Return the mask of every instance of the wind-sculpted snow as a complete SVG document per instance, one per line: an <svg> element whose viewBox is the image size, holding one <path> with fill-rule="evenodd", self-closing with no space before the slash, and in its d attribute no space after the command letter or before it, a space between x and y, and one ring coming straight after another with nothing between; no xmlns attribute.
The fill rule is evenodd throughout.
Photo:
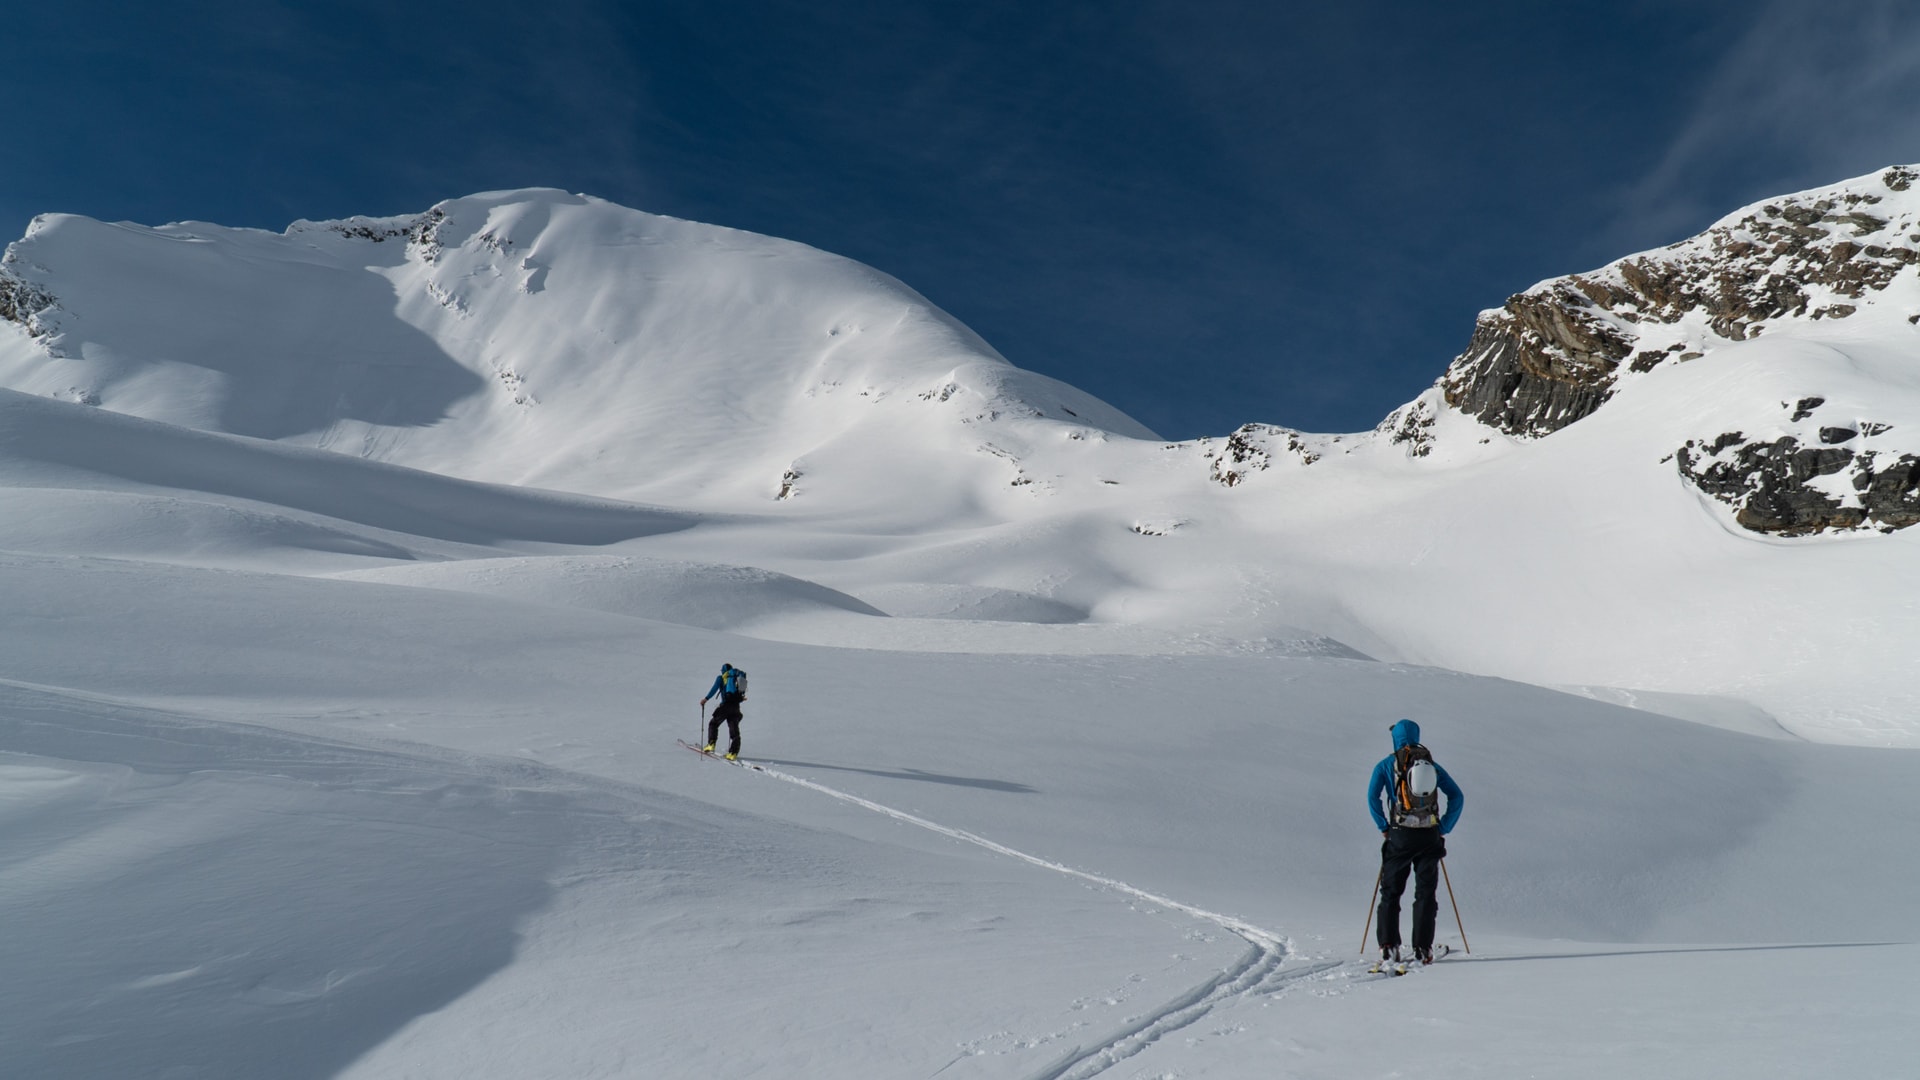
<svg viewBox="0 0 1920 1080"><path fill-rule="evenodd" d="M737 629L771 616L822 611L884 618L886 613L853 597L817 584L759 568L682 562L626 556L545 556L415 564L339 574L341 578L453 590L615 613L717 630Z"/></svg>
<svg viewBox="0 0 1920 1080"><path fill-rule="evenodd" d="M191 501L279 508L308 516L365 526L380 533L474 544L532 541L567 544L601 544L688 527L694 516L589 497L462 481L415 470L268 442L201 432L0 390L0 474L12 488L185 493ZM369 542L364 554L391 555ZM259 527L242 521L241 532Z"/></svg>
<svg viewBox="0 0 1920 1080"><path fill-rule="evenodd" d="M987 586L902 583L863 589L863 598L895 616L951 620L980 620L1052 624L1066 624L1082 622L1090 617L1088 610L1029 593Z"/></svg>

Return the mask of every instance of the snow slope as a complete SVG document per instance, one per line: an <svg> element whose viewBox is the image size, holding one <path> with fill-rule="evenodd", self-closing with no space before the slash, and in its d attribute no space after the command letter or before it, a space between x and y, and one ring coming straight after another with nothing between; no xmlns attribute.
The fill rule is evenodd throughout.
<svg viewBox="0 0 1920 1080"><path fill-rule="evenodd" d="M779 640L927 649L1333 653L1439 665L1549 685L1607 687L1617 700L1720 698L1808 739L1910 747L1920 740L1915 696L1901 673L1915 618L1907 532L1781 539L1749 533L1681 476L1674 455L1734 433L1753 441L1853 424L1886 460L1920 450L1920 408L1908 359L1920 330L1920 271L1909 267L1832 317L1832 287L1813 285L1815 307L1724 338L1697 312L1661 321L1599 311L1655 356L1704 356L1623 372L1603 409L1545 438L1516 440L1443 403L1438 388L1370 434L1313 436L1254 426L1227 439L1168 445L1091 396L1017 369L912 290L863 266L800 245L641 213L583 196L532 189L450 200L421 215L293 225L284 235L192 223L154 228L43 216L5 256L14 322L0 328L0 385L128 414L215 436L238 435L468 479L670 507L704 527L661 536L647 557L788 577L856 598L725 616L727 626ZM1920 212L1920 191L1888 188L1896 171L1781 200L1781 205L1863 204L1886 231ZM1826 257L1862 224L1834 214L1814 227ZM73 536L18 540L109 553L91 522ZM350 543L280 525L308 549ZM861 604L911 619L895 626L855 617ZM244 512L284 516L271 492ZM315 571L353 571L353 560L313 559ZM439 585L476 584L482 577L442 570ZM106 465L122 479L148 483L135 465ZM964 635L921 619L979 622ZM1817 396L1825 403L1802 418L1791 406ZM1673 260L1706 258L1681 244Z"/></svg>
<svg viewBox="0 0 1920 1080"><path fill-rule="evenodd" d="M861 486L890 493L948 459L958 423L1000 411L1041 412L1147 438L1146 429L1082 392L1009 366L980 339L903 285L859 264L786 241L652 215L555 190L525 190L450 200L417 217L295 224L283 235L194 223L150 228L44 215L9 249L7 267L53 291L54 305L34 318L39 335L0 352L0 382L32 393L59 394L168 423L315 446L470 478L648 500L670 492L679 503L726 507L772 499L789 469L806 474L850 457L877 475L841 493L858 506ZM868 460L876 445L888 445L896 462Z"/></svg>
<svg viewBox="0 0 1920 1080"><path fill-rule="evenodd" d="M1909 531L1758 537L1680 477L1668 456L1688 440L1874 419L1894 449L1920 406L1891 317L1791 325L1626 379L1601 410L1543 439L1514 439L1441 407L1418 456L1393 431L1326 437L1250 427L1227 439L1168 445L1092 397L1015 369L904 285L826 253L542 190L454 199L421 216L299 224L284 234L43 217L0 267L0 653L0 924L11 962L0 1026L10 1071L50 1077L1173 1077L1902 1075L1919 1007L1909 898L1920 884L1897 813L1920 735L1899 666L1914 639ZM1398 717L1414 716L1470 801L1447 862L1466 935L1443 907L1442 937L1473 952L1397 980L1367 975L1356 946L1377 842L1360 797ZM745 770L676 748L720 661L750 669ZM1781 410L1817 390L1831 416Z"/></svg>
<svg viewBox="0 0 1920 1080"><path fill-rule="evenodd" d="M1380 1010L1406 1000L1445 1033L1436 1075L1486 1075L1488 1059L1574 1076L1674 1068L1709 1077L1812 1054L1839 1073L1891 1075L1914 1018L1910 946L1862 945L1908 939L1912 861L1887 858L1886 793L1903 785L1910 754L1751 738L1527 687L1426 669L1322 658L1059 658L886 653L767 643L623 616L411 587L76 558L6 556L0 571L11 604L4 689L5 923L36 982L14 981L7 1040L40 1075L259 1074L456 1076L1037 1075L1082 1050L1064 1075L1094 1075L1104 1050L1137 1051L1113 1074L1246 1075L1287 1061L1293 1075L1383 1075L1396 1063L1375 1057ZM1374 840L1358 795L1391 716L1418 714L1471 800L1448 865L1476 956L1400 983L1369 983L1354 956ZM773 774L733 770L672 747L717 655L754 672L746 746ZM1647 1029L1648 1013L1684 1007L1685 1028ZM1820 1017L1778 1023L1814 997ZM1657 988L1680 978L1687 1005Z"/></svg>

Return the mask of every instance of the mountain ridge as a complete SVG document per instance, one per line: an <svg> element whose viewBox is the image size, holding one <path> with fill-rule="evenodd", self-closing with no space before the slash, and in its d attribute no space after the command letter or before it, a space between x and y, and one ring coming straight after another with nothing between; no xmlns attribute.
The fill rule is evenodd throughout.
<svg viewBox="0 0 1920 1080"><path fill-rule="evenodd" d="M1480 315L1470 343L1421 399L1390 416L1381 427L1418 454L1428 452L1428 430L1436 408L1453 409L1516 439L1541 439L1594 415L1636 377L1766 335L1846 347L1873 335L1909 347L1920 341L1920 239L1920 170L1894 165L1862 177L1757 202L1726 216L1697 236L1615 261L1597 270L1548 279ZM1788 537L1860 529L1891 531L1920 522L1920 445L1902 434L1874 441L1896 427L1888 418L1848 414L1801 426L1827 395L1812 385L1779 404L1790 413L1791 431L1760 415L1732 421L1671 451L1679 474L1697 490L1729 507L1741 528Z"/></svg>
<svg viewBox="0 0 1920 1080"><path fill-rule="evenodd" d="M1323 435L1252 423L1226 436L1168 443L1091 395L1016 367L901 282L816 249L537 188L449 200L424 214L297 223L282 234L196 225L149 228L49 215L6 253L12 319L0 327L0 386L205 434L196 442L86 420L87 410L0 408L1 495L11 510L0 546L114 555L145 546L155 560L374 577L590 606L606 602L635 617L711 623L670 583L676 574L731 592L712 601L750 638L901 651L1317 656L1416 664L1672 702L1727 698L1699 714L1770 718L1802 738L1875 744L1920 744L1920 697L1897 676L1916 628L1912 461L1920 451L1920 385L1904 303L1917 275L1903 268L1840 317L1833 285L1798 286L1809 302L1726 338L1694 307L1673 323L1588 311L1646 335L1696 333L1713 347L1616 365L1604 402L1548 433L1508 432L1447 401L1446 376L1371 432ZM484 515L532 510L435 477L615 500L592 530L485 530ZM1876 203L1835 204L1785 241L1829 253L1867 223L1847 216L1896 201L1883 172ZM352 492L365 483L448 507L452 518L354 510ZM190 470L154 475L163 445L213 455L206 468L256 471L242 492ZM91 470L53 470L27 438L87 448ZM479 559L498 565L403 573L405 563ZM360 475L351 458L417 471ZM1821 267L1876 257L1864 246Z"/></svg>
<svg viewBox="0 0 1920 1080"><path fill-rule="evenodd" d="M816 457L876 416L872 404L918 402L908 422L997 427L1003 418L1048 419L1151 439L1148 429L1082 391L1013 367L965 327L901 283L857 263L795 243L652 215L545 188L448 199L422 215L296 222L283 234L192 224L143 228L46 215L7 254L9 318L26 336L0 348L0 384L189 426L319 446L478 479L639 498L667 471L686 474L680 497L714 487L772 498ZM699 468L697 449L722 440L734 464L752 456L757 469ZM596 464L611 458L654 474L642 480ZM447 424L475 428L447 445ZM629 412L616 423L607 404Z"/></svg>

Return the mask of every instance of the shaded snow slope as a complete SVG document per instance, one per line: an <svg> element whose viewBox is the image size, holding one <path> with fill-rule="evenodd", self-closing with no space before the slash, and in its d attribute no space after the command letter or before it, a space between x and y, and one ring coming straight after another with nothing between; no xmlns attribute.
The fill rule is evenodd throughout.
<svg viewBox="0 0 1920 1080"><path fill-rule="evenodd" d="M487 768L142 708L0 681L0 808L8 833L0 893L13 972L4 1024L10 1071L32 1076L329 1076L386 1039L418 1012L444 1006L513 959L523 922L552 900L561 853L596 832L597 820L574 795L511 788Z"/></svg>
<svg viewBox="0 0 1920 1080"><path fill-rule="evenodd" d="M204 545L209 560L219 560L218 550L259 545L326 550L375 558L411 558L407 544L439 541L482 548L519 543L597 545L684 528L697 519L689 514L570 494L479 483L254 439L208 433L0 390L0 495L18 508L0 521L0 547L57 551L144 554Z"/></svg>

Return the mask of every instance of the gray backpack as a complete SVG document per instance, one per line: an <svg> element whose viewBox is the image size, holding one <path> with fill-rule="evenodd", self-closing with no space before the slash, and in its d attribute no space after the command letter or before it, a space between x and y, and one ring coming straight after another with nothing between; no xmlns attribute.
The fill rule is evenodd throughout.
<svg viewBox="0 0 1920 1080"><path fill-rule="evenodd" d="M1429 751L1422 744L1412 743L1397 750L1394 757L1391 822L1396 826L1414 828L1436 828L1441 820L1437 768Z"/></svg>

